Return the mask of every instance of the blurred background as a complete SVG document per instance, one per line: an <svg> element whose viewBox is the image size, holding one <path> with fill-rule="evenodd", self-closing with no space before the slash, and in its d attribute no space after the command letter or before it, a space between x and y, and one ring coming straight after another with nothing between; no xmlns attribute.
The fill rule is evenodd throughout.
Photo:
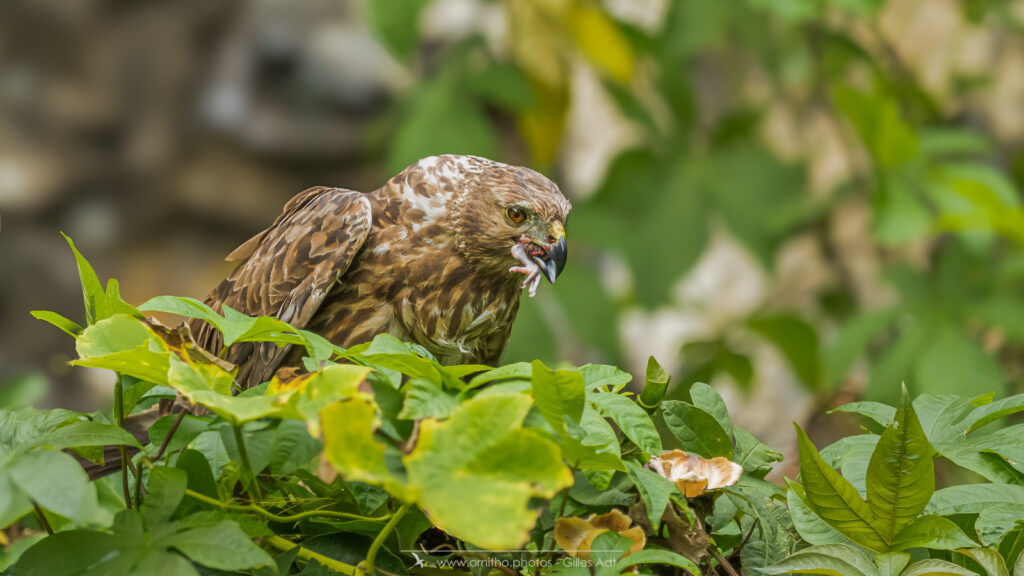
<svg viewBox="0 0 1024 576"><path fill-rule="evenodd" d="M291 196L313 184L370 191L419 157L440 153L470 153L533 167L556 180L575 205L568 227L571 261L559 283L525 300L505 359L616 363L641 377L650 354L674 373L678 395L690 381L708 381L723 392L736 418L770 445L792 454L792 420L811 426L820 445L852 421L824 411L853 399L894 400L902 380L915 392L1003 395L1021 389L1024 339L1024 2L981 0L259 0L248 1L6 0L0 11L0 383L40 377L53 384L44 404L90 409L103 405L112 384L108 374L68 368L72 339L28 315L31 309L48 309L81 320L81 297L73 259L58 231L69 233L103 278L117 277L130 303L163 293L202 297L231 269L221 258L270 223Z"/></svg>

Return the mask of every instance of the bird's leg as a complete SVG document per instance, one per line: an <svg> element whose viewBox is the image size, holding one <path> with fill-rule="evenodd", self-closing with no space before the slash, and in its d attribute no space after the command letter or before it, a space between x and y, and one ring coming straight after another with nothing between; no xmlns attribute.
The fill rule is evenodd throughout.
<svg viewBox="0 0 1024 576"><path fill-rule="evenodd" d="M523 288L528 288L528 295L533 298L536 294L542 278L542 270L528 255L523 244L515 244L511 250L512 255L523 265L510 268L509 272L526 274L526 278L523 283Z"/></svg>

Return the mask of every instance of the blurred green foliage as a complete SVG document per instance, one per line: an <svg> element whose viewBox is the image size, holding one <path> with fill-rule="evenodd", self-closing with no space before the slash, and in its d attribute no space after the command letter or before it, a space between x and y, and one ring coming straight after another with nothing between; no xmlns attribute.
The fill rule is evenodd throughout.
<svg viewBox="0 0 1024 576"><path fill-rule="evenodd" d="M879 22L886 0L671 0L660 25L645 29L616 18L601 3L582 0L509 0L499 3L509 21L505 50L495 51L478 35L441 45L419 39L415 20L429 1L369 2L371 23L377 36L416 76L395 122L388 163L392 172L421 156L438 153L473 153L513 161L529 157L534 167L557 178L562 170L558 153L573 95L572 67L583 61L597 73L605 93L641 136L614 158L595 194L576 200L568 231L574 257L558 287L524 303L505 359L510 362L539 356L547 361L581 355L612 363L623 361L621 321L627 311L673 306L673 288L698 262L719 225L739 241L770 275L785 242L809 234L827 257L835 253L831 232L842 204L861 200L871 207L870 237L862 240L884 269L881 284L896 294L887 305L869 301L857 289L857 275L832 256L826 263L838 281L807 307L763 305L748 318L737 318L705 341L688 343L682 353L683 384L728 373L741 387L749 385L758 368L750 359L750 338L777 346L801 382L825 398L846 382L852 367L867 359L866 396L895 403L902 380L915 392L973 395L1016 387L1020 376L1012 367L1024 350L1024 306L1022 302L1024 215L1012 166L1024 165L1024 154L986 134L984 124L944 107L888 42ZM826 118L841 129L851 171L829 190L812 192L805 163L785 161L764 139L769 104L779 103ZM1017 35L1021 31L1006 2L960 2L961 18L987 30ZM605 279L609 257L628 266L628 290L610 289ZM956 78L954 97L966 98L986 87L982 78ZM767 97L746 98L752 84ZM718 91L702 97L710 82Z"/></svg>

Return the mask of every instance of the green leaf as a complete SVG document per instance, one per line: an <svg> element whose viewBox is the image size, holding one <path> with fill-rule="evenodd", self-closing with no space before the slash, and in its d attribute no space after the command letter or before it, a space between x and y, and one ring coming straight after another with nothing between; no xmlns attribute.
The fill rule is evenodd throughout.
<svg viewBox="0 0 1024 576"><path fill-rule="evenodd" d="M681 449L688 452L692 452L706 458L722 456L732 460L733 452L733 446L729 437L715 418L707 412L687 403L679 401L663 401L662 406L664 419L667 426L674 436L679 440Z"/></svg>
<svg viewBox="0 0 1024 576"><path fill-rule="evenodd" d="M821 450L821 456L832 468L841 468L843 477L851 483L862 496L866 496L866 476L871 457L876 447L880 436L872 434L860 434L862 435L848 436L843 438Z"/></svg>
<svg viewBox="0 0 1024 576"><path fill-rule="evenodd" d="M889 543L924 510L934 490L935 478L931 447L913 408L908 391L903 387L900 403L893 422L884 430L872 455L866 476L867 503L875 519L874 528L879 531L884 541Z"/></svg>
<svg viewBox="0 0 1024 576"><path fill-rule="evenodd" d="M625 462L628 475L637 488L645 507L652 527L656 530L660 526L662 517L669 503L669 497L676 489L675 485L669 480L654 472L641 467L634 463L629 461Z"/></svg>
<svg viewBox="0 0 1024 576"><path fill-rule="evenodd" d="M669 376L656 360L653 355L648 358L644 387L637 402L646 410L653 412L660 404L666 392L670 380Z"/></svg>
<svg viewBox="0 0 1024 576"><path fill-rule="evenodd" d="M80 523L85 523L89 521L97 506L96 491L79 464L68 454L56 451L39 450L15 456L6 466L6 472L11 481L32 500L45 509Z"/></svg>
<svg viewBox="0 0 1024 576"><path fill-rule="evenodd" d="M279 345L291 344L304 346L317 365L330 358L337 349L323 337L308 331L299 330L274 317L251 317L226 306L222 306L223 315L218 314L206 304L193 298L172 296L158 296L141 305L139 310L165 312L203 320L209 323L222 333L224 345L229 346L237 342L272 342Z"/></svg>
<svg viewBox="0 0 1024 576"><path fill-rule="evenodd" d="M588 391L598 388L610 387L611 391L618 392L632 380L632 375L621 370L615 366L588 364L578 368L577 371L583 374L585 385Z"/></svg>
<svg viewBox="0 0 1024 576"><path fill-rule="evenodd" d="M270 462L271 469L275 474L284 475L289 474L312 461L318 455L322 448L321 443L312 437L302 422L290 420L285 420L280 422L275 433Z"/></svg>
<svg viewBox="0 0 1024 576"><path fill-rule="evenodd" d="M692 385L689 391L692 402L694 406L712 415L730 438L733 434L732 425L727 406L722 398L714 388L703 382L697 382Z"/></svg>
<svg viewBox="0 0 1024 576"><path fill-rule="evenodd" d="M402 495L404 489L388 468L385 460L386 446L374 439L374 432L381 424L377 408L371 400L360 398L354 398L328 406L321 413L326 456L331 465L348 480L355 480L382 485L396 495Z"/></svg>
<svg viewBox="0 0 1024 576"><path fill-rule="evenodd" d="M629 398L615 393L592 393L587 396L588 400L596 404L601 415L607 418L611 418L624 434L645 453L656 456L661 454L662 448L661 439L650 417L639 405Z"/></svg>
<svg viewBox="0 0 1024 576"><path fill-rule="evenodd" d="M77 337L82 332L83 328L75 322L60 315L54 312L42 310L36 310L29 312L33 317L49 323L65 332L73 337Z"/></svg>
<svg viewBox="0 0 1024 576"><path fill-rule="evenodd" d="M1001 394L1005 386L1002 369L997 361L977 342L973 340L957 325L945 325L930 337L929 343L918 360L914 379L920 382L927 382L930 392L940 394L953 394L968 397L992 391Z"/></svg>
<svg viewBox="0 0 1024 576"><path fill-rule="evenodd" d="M532 364L524 362L520 362L502 366L475 376L470 381L465 389L473 389L488 383L503 380L518 380L529 379L532 374Z"/></svg>
<svg viewBox="0 0 1024 576"><path fill-rule="evenodd" d="M917 137L912 127L901 118L899 104L895 99L884 96L868 95L850 88L845 88L834 91L833 97L839 109L850 119L874 160L885 167L895 167L906 163L916 157L918 145Z"/></svg>
<svg viewBox="0 0 1024 576"><path fill-rule="evenodd" d="M838 385L845 379L850 368L856 360L864 354L870 343L882 334L885 330L889 328L897 317L897 312L894 308L862 313L840 325L833 341L824 348L823 362L826 375L826 382L832 387Z"/></svg>
<svg viewBox="0 0 1024 576"><path fill-rule="evenodd" d="M804 490L802 486L786 477L787 489L787 499L794 527L802 538L807 542L813 545L834 544L849 544L850 540L824 521L812 510L807 502Z"/></svg>
<svg viewBox="0 0 1024 576"><path fill-rule="evenodd" d="M597 535L592 542L590 548L591 561L595 569L595 576L617 576L618 570L617 562L627 553L633 543L631 539L625 537L613 530L607 530Z"/></svg>
<svg viewBox="0 0 1024 576"><path fill-rule="evenodd" d="M872 225L872 234L876 242L884 246L902 246L922 239L932 232L934 219L930 210L907 179L891 173L882 173L877 180L878 184L873 205L874 211Z"/></svg>
<svg viewBox="0 0 1024 576"><path fill-rule="evenodd" d="M979 576L975 572L964 567L944 560L936 559L926 559L912 564L903 572L901 576Z"/></svg>
<svg viewBox="0 0 1024 576"><path fill-rule="evenodd" d="M1018 394L978 407L971 411L961 422L957 423L958 428L964 428L966 433L972 432L983 426L1004 417L1024 411L1024 394Z"/></svg>
<svg viewBox="0 0 1024 576"><path fill-rule="evenodd" d="M82 530L71 530L57 533L42 540L24 552L20 559L10 570L11 576L77 576L112 552L117 545L116 537L106 533Z"/></svg>
<svg viewBox="0 0 1024 576"><path fill-rule="evenodd" d="M407 470L410 489L418 495L418 502L436 525L454 536L485 548L514 548L522 545L528 538L539 512L526 508L530 498L539 496L549 498L572 482L572 474L562 463L558 447L535 431L522 428L522 422L532 404L530 398L522 395L496 395L469 400L456 409L446 421L427 419L421 422L418 442L413 452L403 458Z"/></svg>
<svg viewBox="0 0 1024 576"><path fill-rule="evenodd" d="M775 565L761 569L768 574L807 573L816 574L826 574L830 576L878 576L877 569L872 559L863 552L852 546L841 544L826 544L803 549L791 555Z"/></svg>
<svg viewBox="0 0 1024 576"><path fill-rule="evenodd" d="M751 319L748 323L749 328L764 337L776 345L787 359L802 382L812 389L817 389L820 385L822 374L818 335L810 324L794 316L776 316Z"/></svg>
<svg viewBox="0 0 1024 576"><path fill-rule="evenodd" d="M314 437L320 437L320 413L326 407L336 402L359 394L358 390L371 372L370 368L346 364L331 364L315 372L300 376L284 383L275 378L267 388L267 398L273 399L280 407L280 417L304 420L310 435ZM239 396L244 397L250 390Z"/></svg>
<svg viewBox="0 0 1024 576"><path fill-rule="evenodd" d="M82 287L85 311L86 324L91 325L98 321L103 319L110 315L110 306L104 289L91 265L78 250L71 238L61 232L63 236L72 250L77 264Z"/></svg>
<svg viewBox="0 0 1024 576"><path fill-rule="evenodd" d="M452 70L442 70L439 74L419 87L404 114L391 144L387 165L389 173L397 173L419 159L439 154L469 154L492 158L498 157L498 149L494 127L477 101L459 85ZM377 0L375 4L391 4L391 0Z"/></svg>
<svg viewBox="0 0 1024 576"><path fill-rule="evenodd" d="M155 311L204 320L221 330L221 326L224 321L223 317L203 302L194 298L163 295L152 298L138 307L140 311Z"/></svg>
<svg viewBox="0 0 1024 576"><path fill-rule="evenodd" d="M929 440L934 444L945 441L960 440L959 431L960 426L951 426L950 423L959 423L974 407L968 399L945 395L921 394L914 401L914 408Z"/></svg>
<svg viewBox="0 0 1024 576"><path fill-rule="evenodd" d="M533 361L532 366L532 379L534 400L537 408L551 426L557 431L563 430L565 426L562 418L567 417L571 420L578 423L581 419L585 402L585 387L583 375L577 372L565 370L552 371L539 361Z"/></svg>
<svg viewBox="0 0 1024 576"><path fill-rule="evenodd" d="M797 426L801 478L803 481L808 503L817 515L838 531L855 542L875 551L885 551L888 546L877 524L877 520L868 504L862 500L855 488L827 464L818 453L816 448L801 428Z"/></svg>
<svg viewBox="0 0 1024 576"><path fill-rule="evenodd" d="M53 430L40 441L40 445L56 449L90 446L123 445L133 446L141 449L142 447L136 439L124 429L114 425L90 421L84 421L73 423Z"/></svg>
<svg viewBox="0 0 1024 576"><path fill-rule="evenodd" d="M169 353L165 344L144 322L126 315L118 314L98 321L85 329L76 342L76 350L81 358L71 363L75 365L107 369L134 377L143 381L166 385L169 366Z"/></svg>
<svg viewBox="0 0 1024 576"><path fill-rule="evenodd" d="M956 464L974 472L996 483L1016 484L1024 481L1024 468L1021 463L1024 462L1024 447L1020 442L1024 429L1024 424L1019 424L1010 427L999 429L987 434L977 433L965 438L960 436L950 441L936 443L934 447L943 456Z"/></svg>
<svg viewBox="0 0 1024 576"><path fill-rule="evenodd" d="M531 108L535 103L535 98L528 79L524 73L517 67L511 64L500 62L494 62L467 79L467 86L488 102L508 110L517 111Z"/></svg>
<svg viewBox="0 0 1024 576"><path fill-rule="evenodd" d="M234 377L218 366L211 364L190 365L172 353L169 358L170 367L168 384L191 402L205 407L215 414L236 425L281 413L282 407L276 395L260 396L231 396L231 389L234 383Z"/></svg>
<svg viewBox="0 0 1024 576"><path fill-rule="evenodd" d="M923 513L944 516L955 514L979 514L986 508L993 506L1024 505L1024 486L1020 486L1001 484L969 484L949 487L935 491Z"/></svg>
<svg viewBox="0 0 1024 576"><path fill-rule="evenodd" d="M458 399L444 392L438 384L424 378L414 378L407 385L408 387L403 408L397 417L413 420L431 417L436 418L445 418L458 404Z"/></svg>
<svg viewBox="0 0 1024 576"><path fill-rule="evenodd" d="M772 152L763 147L748 143L753 140L745 137L743 142L718 147L705 157L694 160L686 169L700 172L701 184L709 193L708 202L714 205L732 234L767 268L771 268L778 248L784 239L789 238L795 225L801 220L806 209L806 169L799 165L781 162ZM818 353L816 345L814 349L805 351L816 358ZM761 193L752 195L743 191L758 189ZM679 218L678 212L671 217Z"/></svg>
<svg viewBox="0 0 1024 576"><path fill-rule="evenodd" d="M199 574L191 563L184 557L177 553L162 551L156 551L148 554L139 561L132 570L132 574L159 574L162 576L199 576Z"/></svg>
<svg viewBox="0 0 1024 576"><path fill-rule="evenodd" d="M999 553L991 548L965 548L956 551L976 561L987 572L989 576L1009 576L1005 562Z"/></svg>
<svg viewBox="0 0 1024 576"><path fill-rule="evenodd" d="M609 471L625 469L620 456L620 445L615 432L604 418L594 409L588 405L584 408L583 415L579 424L567 422L568 435L562 435L559 441L565 460L575 469Z"/></svg>
<svg viewBox="0 0 1024 576"><path fill-rule="evenodd" d="M163 544L177 549L194 561L205 566L221 570L241 570L266 565L273 565L273 559L246 536L235 522L224 520L212 526L204 526L176 534L166 540Z"/></svg>
<svg viewBox="0 0 1024 576"><path fill-rule="evenodd" d="M878 402L866 401L849 403L838 407L830 411L829 414L837 412L844 412L860 414L870 419L884 427L889 426L893 421L896 415L896 408Z"/></svg>
<svg viewBox="0 0 1024 576"><path fill-rule="evenodd" d="M370 28L376 38L394 54L399 60L408 60L417 46L419 36L418 31L419 16L423 8L427 4L427 0L372 0L366 3L367 17Z"/></svg>
<svg viewBox="0 0 1024 576"><path fill-rule="evenodd" d="M667 550L651 549L645 549L633 553L619 560L615 567L616 571L620 573L633 566L647 564L653 564L674 566L687 571L694 576L700 576L701 572L698 566L686 557Z"/></svg>
<svg viewBox="0 0 1024 576"><path fill-rule="evenodd" d="M975 523L975 528L983 545L988 546L996 545L1011 531L1017 528L1024 528L1024 504L1007 504L1009 505L992 506L982 510Z"/></svg>
<svg viewBox="0 0 1024 576"><path fill-rule="evenodd" d="M4 383L0 388L0 409L7 410L13 410L31 406L48 395L49 383L46 377L39 373L28 373L6 379Z"/></svg>
<svg viewBox="0 0 1024 576"><path fill-rule="evenodd" d="M880 576L899 576L902 571L906 566L910 559L910 555L902 552L889 552L876 555L874 561L877 567Z"/></svg>
<svg viewBox="0 0 1024 576"><path fill-rule="evenodd" d="M742 427L737 426L732 429L735 440L735 450L734 461L742 466L745 472L756 478L763 479L772 468L774 463L783 461L783 454L768 447Z"/></svg>
<svg viewBox="0 0 1024 576"><path fill-rule="evenodd" d="M142 512L148 525L153 526L169 520L183 498L188 484L188 476L184 470L162 466L157 466L150 469L147 487L147 493L142 505Z"/></svg>
<svg viewBox="0 0 1024 576"><path fill-rule="evenodd" d="M906 550L912 548L926 548L940 550L954 550L958 548L972 547L977 545L953 522L941 516L928 515L919 517L897 534L891 545L894 550Z"/></svg>
<svg viewBox="0 0 1024 576"><path fill-rule="evenodd" d="M116 352L132 350L156 336L144 322L126 315L115 315L97 321L84 330L76 342L76 351L82 358L93 357L101 357Z"/></svg>

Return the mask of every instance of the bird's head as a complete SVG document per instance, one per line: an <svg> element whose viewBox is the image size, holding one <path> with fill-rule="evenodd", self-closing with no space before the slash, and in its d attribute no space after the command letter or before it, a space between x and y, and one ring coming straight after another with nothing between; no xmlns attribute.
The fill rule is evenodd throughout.
<svg viewBox="0 0 1024 576"><path fill-rule="evenodd" d="M522 277L519 273L527 273L527 267L538 272L553 284L566 265L567 253L565 226L571 204L551 180L528 168L508 165L473 156L440 156L432 160L435 173L445 188L449 185L455 190L450 206L450 212L455 221L457 246L467 260L482 271L513 279Z"/></svg>

